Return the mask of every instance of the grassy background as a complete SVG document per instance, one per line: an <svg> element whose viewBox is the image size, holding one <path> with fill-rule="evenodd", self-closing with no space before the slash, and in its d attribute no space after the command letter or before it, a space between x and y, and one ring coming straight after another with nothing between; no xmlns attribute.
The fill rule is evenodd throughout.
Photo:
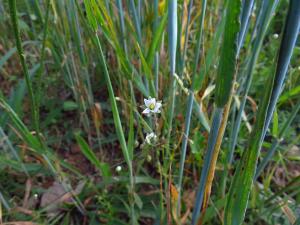
<svg viewBox="0 0 300 225"><path fill-rule="evenodd" d="M300 113L300 43L292 44L298 33L289 31L298 26L296 21L286 30L289 16L293 19L289 3L297 9L297 0L234 1L230 0L193 1L93 0L16 0L1 0L0 6L0 224L21 224L26 221L30 224L242 224L298 224L300 212L300 165ZM150 96L162 101L162 112L148 117L141 113L144 109L144 99ZM274 98L280 77L285 81L278 99ZM145 141L146 135L152 132L157 135L157 141L149 144ZM288 72L280 73L279 66L288 66ZM245 198L236 200L236 194ZM274 102L274 114L271 107Z"/></svg>

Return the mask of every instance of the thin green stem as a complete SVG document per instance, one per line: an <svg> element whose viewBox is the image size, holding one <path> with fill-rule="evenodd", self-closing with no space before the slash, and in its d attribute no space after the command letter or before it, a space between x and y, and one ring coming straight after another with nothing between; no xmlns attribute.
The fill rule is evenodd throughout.
<svg viewBox="0 0 300 225"><path fill-rule="evenodd" d="M99 54L104 70L104 74L108 89L110 102L111 104L116 131L118 136L125 160L128 166L129 174L129 178L130 182L129 187L129 199L131 211L131 219L135 218L134 209L134 201L133 197L134 191L134 180L133 173L132 164L124 135L120 118L116 102L114 93L109 74L105 59L101 45L100 41L96 33L95 34L96 43Z"/></svg>
<svg viewBox="0 0 300 225"><path fill-rule="evenodd" d="M186 112L185 125L185 129L183 137L183 140L181 148L180 168L179 170L178 189L178 193L177 214L179 217L180 213L182 184L184 167L186 155L187 146L189 134L191 118L192 114L192 110L194 102L194 91L193 87L199 62L200 60L200 55L202 40L203 28L204 20L206 9L206 5L207 1L205 0L202 3L202 11L200 19L200 24L199 31L197 36L196 53L193 70L192 77L192 82L191 89L189 92L187 108ZM184 44L184 48L183 61L184 59L187 46L187 43ZM189 14L192 7L192 5L190 5L189 8ZM186 34L188 33L186 29ZM192 0L191 2L190 4L192 4Z"/></svg>
<svg viewBox="0 0 300 225"><path fill-rule="evenodd" d="M17 15L16 0L9 0L9 4L11 20L13 25L13 30L15 35L15 39L18 53L22 67L24 73L25 79L26 84L28 91L31 107L31 113L34 124L35 129L41 145L42 145L42 141L40 137L40 132L38 117L38 112L35 98L30 78L28 67L26 63L25 56L25 54L22 46L20 33L19 30L18 20Z"/></svg>

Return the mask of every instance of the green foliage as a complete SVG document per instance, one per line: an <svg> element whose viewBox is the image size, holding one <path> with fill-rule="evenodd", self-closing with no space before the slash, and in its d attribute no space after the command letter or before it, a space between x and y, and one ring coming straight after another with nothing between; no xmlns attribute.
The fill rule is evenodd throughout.
<svg viewBox="0 0 300 225"><path fill-rule="evenodd" d="M146 0L68 0L9 0L0 2L0 147L0 224L29 222L37 224L222 224L228 225L253 224L299 224L299 140L300 48L299 36L300 6L298 0L266 0L262 1L214 0L208 1ZM156 99L155 103L146 101L150 96ZM147 108L149 113L142 113Z"/></svg>
<svg viewBox="0 0 300 225"><path fill-rule="evenodd" d="M232 89L232 86L234 82L234 78L236 71L236 66L238 38L238 33L240 29L240 25L239 16L240 18L241 1L229 0L227 4L229 5L228 10L226 17L225 28L222 45L220 52L220 57L217 76L216 79L216 103L217 107L222 108L226 105L229 100Z"/></svg>

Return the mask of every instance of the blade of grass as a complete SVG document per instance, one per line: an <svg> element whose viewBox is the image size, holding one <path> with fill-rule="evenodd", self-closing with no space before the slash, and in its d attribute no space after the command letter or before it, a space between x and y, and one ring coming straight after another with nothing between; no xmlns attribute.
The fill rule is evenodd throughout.
<svg viewBox="0 0 300 225"><path fill-rule="evenodd" d="M146 60L150 66L151 65L152 65L154 58L154 56L156 52L161 41L163 32L168 18L168 13L166 13L161 20L161 21L158 26L154 34L153 41L151 43L150 48L147 55Z"/></svg>
<svg viewBox="0 0 300 225"><path fill-rule="evenodd" d="M24 73L25 79L26 84L28 91L31 107L31 113L35 129L40 143L42 144L42 140L40 137L40 131L38 118L38 112L35 97L33 91L28 68L25 60L25 56L22 45L21 40L21 38L19 30L18 20L17 15L16 0L9 0L9 5L11 20L13 25L13 29L15 37L16 45L18 53L22 67Z"/></svg>
<svg viewBox="0 0 300 225"><path fill-rule="evenodd" d="M40 59L39 68L36 75L36 81L37 79L36 88L36 109L35 116L37 117L36 120L39 121L40 113L40 105L42 86L42 74L44 70L45 51L47 34L48 32L48 23L50 7L50 0L47 0L46 5L46 13L43 26L43 33L42 42L41 55ZM37 127L38 137L40 132L39 129L39 125Z"/></svg>
<svg viewBox="0 0 300 225"><path fill-rule="evenodd" d="M141 31L140 23L137 11L136 9L134 0L130 0L130 8L132 12L133 16L134 23L136 32L137 32L137 39L140 46L141 46L142 42L142 38Z"/></svg>
<svg viewBox="0 0 300 225"><path fill-rule="evenodd" d="M24 173L28 176L29 176L29 174L25 166L24 165L24 164L18 154L16 149L14 148L12 143L10 141L8 136L6 135L1 126L0 127L0 138L1 142L3 142L5 143L1 143L1 147L4 148L4 144L6 144L6 145L12 154L13 156L17 161L17 162L21 164L21 167Z"/></svg>
<svg viewBox="0 0 300 225"><path fill-rule="evenodd" d="M93 151L85 141L80 135L79 133L75 133L75 136L76 140L79 145L81 150L84 155L90 162L96 166L96 167L100 172L104 178L104 180L106 180L111 177L111 173L109 170L109 166L105 163L100 162L97 157Z"/></svg>
<svg viewBox="0 0 300 225"><path fill-rule="evenodd" d="M131 218L133 221L135 217L134 208L134 199L132 199L134 192L134 179L133 175L132 162L130 158L129 151L128 151L125 139L119 114L115 98L114 93L110 79L106 63L102 49L100 41L97 35L95 35L96 37L98 50L101 58L104 69L105 78L108 86L109 96L113 114L114 122L122 150L125 160L128 166L130 179L130 196L131 214Z"/></svg>
<svg viewBox="0 0 300 225"><path fill-rule="evenodd" d="M215 167L225 128L227 123L228 113L230 106L233 88L233 84L235 80L238 44L238 33L240 28L240 24L239 20L241 8L241 1L231 0L227 1L226 10L225 29L221 51L221 56L216 81L216 108L213 117L213 124L209 135L208 142L207 151L205 156L196 198L195 205L192 217L192 225L202 223L210 194L210 191L214 175ZM203 207L203 215L199 218L201 206Z"/></svg>
<svg viewBox="0 0 300 225"><path fill-rule="evenodd" d="M183 75L183 72L185 67L185 63L186 55L188 44L189 33L189 29L191 17L193 4L193 0L190 0L189 3L187 17L186 25L184 33L184 44L181 56L180 57L180 77L184 76ZM182 17L182 21L184 20Z"/></svg>
<svg viewBox="0 0 300 225"><path fill-rule="evenodd" d="M203 202L204 192L204 188L206 183L208 171L211 160L213 156L213 151L214 145L217 141L217 139L218 133L221 125L223 110L224 109L216 108L213 115L213 119L211 127L211 129L208 141L207 152L205 155L204 162L201 172L201 175L199 183L196 197L195 204L192 216L192 223L190 224L197 224L198 219L200 214L201 207Z"/></svg>
<svg viewBox="0 0 300 225"><path fill-rule="evenodd" d="M177 25L178 27L177 20L177 0L170 0L168 3L168 40L170 71L171 79L171 83L169 91L169 102L170 106L168 115L167 120L167 151L168 156L170 155L169 150L170 146L169 146L173 120L175 103L175 98L176 88L177 90L175 75L174 77L176 66L176 62L177 40L178 30ZM169 168L169 166L166 167Z"/></svg>
<svg viewBox="0 0 300 225"><path fill-rule="evenodd" d="M215 32L215 35L210 47L206 55L206 57L204 57L204 64L200 69L199 73L195 78L193 89L196 91L200 90L202 86L202 83L214 61L217 56L216 56L218 48L222 35L224 31L225 25L225 19L226 13L223 13L220 21Z"/></svg>
<svg viewBox="0 0 300 225"><path fill-rule="evenodd" d="M178 30L177 25L178 27L177 20L177 0L169 0L168 5L168 39L169 43L168 44L169 48L170 66L170 72L171 76L173 76L175 72L176 66L176 60L177 40L177 34Z"/></svg>
<svg viewBox="0 0 300 225"><path fill-rule="evenodd" d="M171 159L170 144L171 134L174 114L175 102L175 97L177 86L175 75L176 65L177 41L178 30L177 11L177 0L169 0L168 3L168 45L169 53L170 75L171 75L169 93L169 101L167 118L166 135L166 156L163 151L163 154L161 154L169 160L164 160L163 166L164 174L168 174L165 183L165 188L167 215L167 224L171 224L171 217L172 213L170 203L171 205L170 196L170 172L171 164L170 157Z"/></svg>
<svg viewBox="0 0 300 225"><path fill-rule="evenodd" d="M254 178L255 180L259 177L261 173L264 169L269 161L270 161L276 150L279 145L284 137L288 128L289 128L292 122L295 118L300 110L300 102L298 102L297 105L295 105L289 117L284 124L281 129L278 135L272 144L271 148L268 151L266 155L261 161L256 170L255 178Z"/></svg>
<svg viewBox="0 0 300 225"><path fill-rule="evenodd" d="M279 54L278 59L274 86L272 90L272 94L270 102L268 109L267 117L264 128L264 137L266 133L272 118L273 113L279 97L282 91L288 68L290 60L292 56L293 50L297 40L299 34L300 24L300 1L295 0L291 0L290 3L289 11L284 31Z"/></svg>
<svg viewBox="0 0 300 225"><path fill-rule="evenodd" d="M117 134L121 147L124 157L128 167L130 180L129 187L130 187L129 192L129 199L131 211L130 217L133 222L135 217L134 206L134 201L133 197L134 191L134 179L133 174L132 163L128 149L126 143L118 110L115 97L106 62L103 52L101 44L98 36L96 32L98 28L97 25L97 21L96 21L89 1L85 0L84 2L85 6L88 10L86 11L91 14L89 15L88 16L88 20L92 27L95 33L94 36L97 45L96 45L99 56L100 60L101 58L101 63L104 69L104 74L108 89L109 94L109 98L111 105L114 121L115 126Z"/></svg>
<svg viewBox="0 0 300 225"><path fill-rule="evenodd" d="M258 157L269 121L281 90L288 66L296 40L300 24L300 2L296 0L291 0L290 3L283 37L279 52L276 70L274 74L269 78L266 89L268 93L263 93L262 100L258 111L257 122L250 138L247 150L244 151L241 159L238 165L229 191L229 195L225 210L225 217L224 219L225 225L238 225L242 223L244 218L248 202L250 192L255 174L257 161Z"/></svg>
<svg viewBox="0 0 300 225"><path fill-rule="evenodd" d="M238 44L238 49L237 54L239 55L240 50L243 44L243 43L248 26L250 18L251 13L254 5L254 0L246 0L248 1L243 1L242 11L241 18L241 29L239 33Z"/></svg>
<svg viewBox="0 0 300 225"><path fill-rule="evenodd" d="M264 11L261 18L262 22L257 32L257 35L254 44L253 50L249 61L246 66L246 80L245 80L243 97L238 111L237 117L233 124L233 131L230 138L230 144L227 152L226 153L226 159L224 167L225 168L224 173L222 177L221 186L224 186L222 191L224 196L226 184L227 177L228 173L228 168L232 161L234 152L236 145L237 141L243 114L245 107L248 95L251 85L254 71L258 57L262 47L263 40L278 3L278 0L270 0L268 5L265 6L262 10Z"/></svg>
<svg viewBox="0 0 300 225"><path fill-rule="evenodd" d="M156 97L158 97L159 83L159 54L157 50L155 51L154 60L154 67L155 83ZM153 34L157 29L158 25L159 21L158 12L158 0L154 0L153 4L154 10L154 19L153 30ZM155 37L157 36L159 35L155 35ZM149 64L152 65L152 63ZM161 26L158 27L160 28ZM147 57L148 59L148 54ZM167 19L167 16L166 17ZM165 20L166 22L166 19Z"/></svg>
<svg viewBox="0 0 300 225"><path fill-rule="evenodd" d="M128 53L127 52L127 46L125 36L126 38L126 32L124 22L124 12L122 2L122 0L116 0L119 16L120 25L121 31L121 38L123 45L124 50L127 56Z"/></svg>

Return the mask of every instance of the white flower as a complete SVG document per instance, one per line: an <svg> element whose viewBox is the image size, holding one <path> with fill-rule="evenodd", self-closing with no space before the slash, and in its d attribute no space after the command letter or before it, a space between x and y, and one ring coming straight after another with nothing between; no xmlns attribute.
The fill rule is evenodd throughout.
<svg viewBox="0 0 300 225"><path fill-rule="evenodd" d="M278 39L279 36L276 32L274 35L273 33L273 37L274 39Z"/></svg>
<svg viewBox="0 0 300 225"><path fill-rule="evenodd" d="M156 99L154 98L149 97L148 99L144 99L144 101L146 108L142 113L145 114L156 113L160 113L160 109L162 105L161 102L162 101L156 101Z"/></svg>
<svg viewBox="0 0 300 225"><path fill-rule="evenodd" d="M147 155L147 162L151 162L152 160L152 159L151 155Z"/></svg>
<svg viewBox="0 0 300 225"><path fill-rule="evenodd" d="M121 172L122 168L121 166L117 166L115 170L117 171L115 172Z"/></svg>
<svg viewBox="0 0 300 225"><path fill-rule="evenodd" d="M146 143L150 145L150 144L154 143L157 139L157 137L153 132L151 133L146 135Z"/></svg>

